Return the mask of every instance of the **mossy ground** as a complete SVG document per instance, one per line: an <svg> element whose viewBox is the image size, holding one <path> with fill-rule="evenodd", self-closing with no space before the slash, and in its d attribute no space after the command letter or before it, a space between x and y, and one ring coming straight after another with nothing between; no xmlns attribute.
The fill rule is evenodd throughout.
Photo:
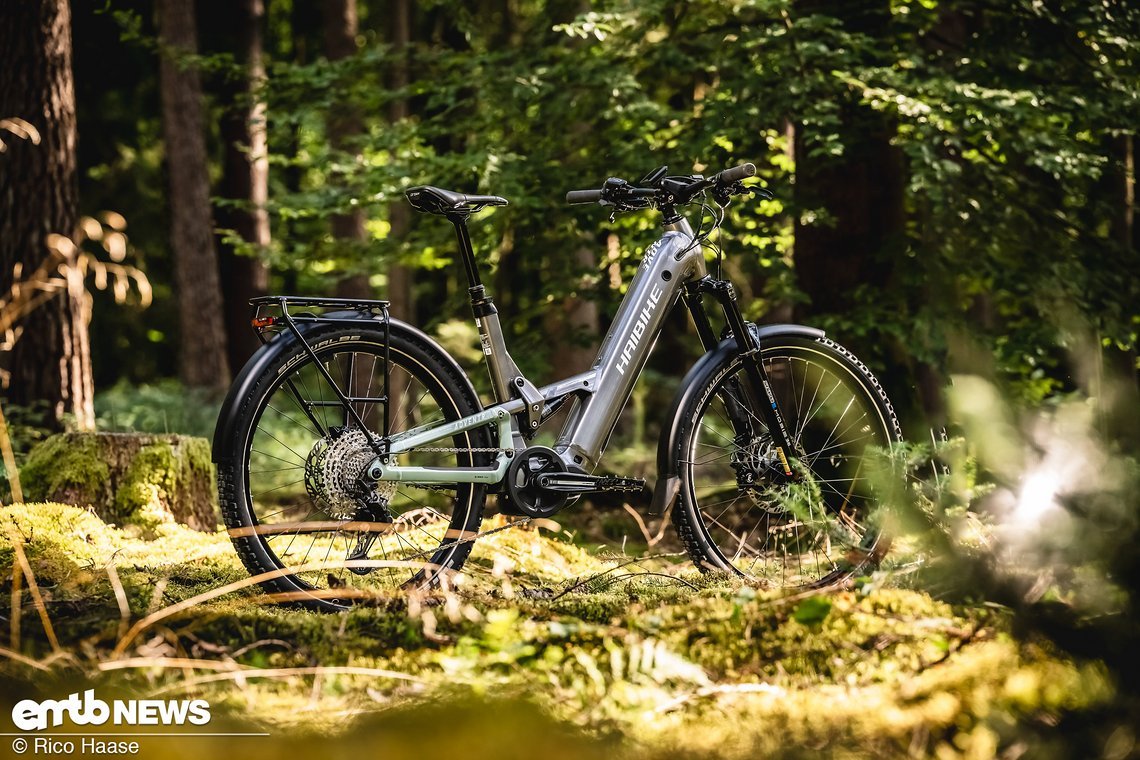
<svg viewBox="0 0 1140 760"><path fill-rule="evenodd" d="M206 698L219 725L257 726L273 736L241 745L250 758L327 752L329 735L339 736L338 756L379 743L385 757L490 756L748 757L819 752L834 756L896 755L989 757L1018 748L1048 748L1050 726L1104 704L1112 697L1112 682L1096 667L1079 666L1011 636L1000 608L947 605L922 592L877 583L827 595L778 598L722 577L699 576L679 559L659 558L619 567L630 558L569 542L565 533L530 527L501 531L478 542L464 581L453 594L417 600L402 596L339 615L320 615L268 605L249 587L154 621L123 645L125 632L149 614L247 577L224 534L204 534L167 523L143 538L108 527L88 511L57 504L33 504L0 510L0 572L4 580L2 608L11 600L14 554L7 529L20 533L64 654L53 654L28 592L21 595L18 654L40 664L0 659L0 697L61 696L81 686L101 693ZM193 742L193 748L164 747L166 757L201 755L207 745ZM123 586L118 599L109 566Z"/></svg>

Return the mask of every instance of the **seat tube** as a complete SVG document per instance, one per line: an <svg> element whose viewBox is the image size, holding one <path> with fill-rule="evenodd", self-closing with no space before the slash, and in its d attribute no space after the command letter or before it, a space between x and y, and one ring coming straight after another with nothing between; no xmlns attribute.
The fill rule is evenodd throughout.
<svg viewBox="0 0 1140 760"><path fill-rule="evenodd" d="M511 383L527 384L507 350L497 309L491 297L487 294L479 276L467 224L467 214L455 214L448 217L454 225L459 248L469 285L469 296L472 310L480 336L481 351L484 355L496 400L501 404L512 398Z"/></svg>

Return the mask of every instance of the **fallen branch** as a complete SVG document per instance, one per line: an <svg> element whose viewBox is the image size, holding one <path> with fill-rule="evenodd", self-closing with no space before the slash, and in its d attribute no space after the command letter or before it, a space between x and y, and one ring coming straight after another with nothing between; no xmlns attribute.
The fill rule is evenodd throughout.
<svg viewBox="0 0 1140 760"><path fill-rule="evenodd" d="M647 571L631 574L609 579L602 587L607 588L616 583L623 581L631 581L638 578L651 576L665 578L682 584L695 591L699 590L699 587L677 576L673 576L665 573Z"/></svg>
<svg viewBox="0 0 1140 760"><path fill-rule="evenodd" d="M39 670L46 672L50 670L48 666L31 658L25 656L15 651L0 647L0 656L4 657Z"/></svg>
<svg viewBox="0 0 1140 760"><path fill-rule="evenodd" d="M118 642L112 652L112 658L119 658L143 630L161 620L197 605L245 588L288 575L319 570L349 568L422 568L422 563L402 561L368 560L343 561L311 563L293 568L284 568L256 575L218 587L152 613L136 622ZM267 595L277 601L288 601L325 596L338 598L353 597L370 597L378 595L361 590L349 589L329 589L324 591L294 592L282 594Z"/></svg>
<svg viewBox="0 0 1140 760"><path fill-rule="evenodd" d="M302 676L343 675L377 678L386 678L417 683L425 683L425 679L405 673L381 669L356 666L315 666L291 668L269 668L265 669L237 667L233 668L211 668L204 666L200 669L212 669L222 671L214 674L190 678L182 682L165 686L150 693L152 697L204 684L225 681L241 681L254 678L286 678ZM130 667L139 668L152 667L181 669L200 667L197 665L188 665L185 659L179 658L179 662L168 665L162 663L163 657L146 662L137 662ZM113 666L132 661L125 660L100 664L100 670L118 669ZM200 661L206 663L212 661Z"/></svg>
<svg viewBox="0 0 1140 760"><path fill-rule="evenodd" d="M52 647L53 651L59 653L61 649L33 572L24 550L24 541L12 522L5 521L5 528L17 560L26 580L46 635Z"/></svg>
<svg viewBox="0 0 1140 760"><path fill-rule="evenodd" d="M761 683L759 684L734 684L703 687L692 693L678 697L654 709L652 714L660 714L671 711L691 701L712 696L751 694L767 694L773 696L784 696L787 692L781 687Z"/></svg>
<svg viewBox="0 0 1140 760"><path fill-rule="evenodd" d="M125 591L113 562L109 562L105 568L116 598L120 613L120 621L118 635L120 639L124 636L129 624L131 614L127 597Z"/></svg>
<svg viewBox="0 0 1140 760"><path fill-rule="evenodd" d="M654 559L681 556L681 553L665 553L663 554L651 555L647 557L636 558L616 565L592 576L577 582L551 598L551 602L555 601L569 593L600 578L624 567L641 563Z"/></svg>

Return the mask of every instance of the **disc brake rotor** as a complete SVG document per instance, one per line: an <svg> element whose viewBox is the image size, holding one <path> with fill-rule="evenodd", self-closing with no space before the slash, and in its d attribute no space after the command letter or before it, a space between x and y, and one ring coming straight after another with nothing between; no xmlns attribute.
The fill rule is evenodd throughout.
<svg viewBox="0 0 1140 760"><path fill-rule="evenodd" d="M777 456L772 440L768 437L757 437L739 444L732 454L730 462L737 475L737 483L741 491L747 494L754 506L772 514L782 514L786 511L779 501L778 494L772 487L767 474L776 467Z"/></svg>

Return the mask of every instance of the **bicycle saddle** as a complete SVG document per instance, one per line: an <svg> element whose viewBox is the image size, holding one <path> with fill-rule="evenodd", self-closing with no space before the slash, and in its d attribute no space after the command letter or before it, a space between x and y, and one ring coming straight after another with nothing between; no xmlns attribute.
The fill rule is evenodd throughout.
<svg viewBox="0 0 1140 760"><path fill-rule="evenodd" d="M487 206L507 206L509 201L501 197L489 195L470 195L447 190L432 186L418 186L407 189L405 194L410 204L415 210L426 213L448 216L457 214L465 216L475 212Z"/></svg>

